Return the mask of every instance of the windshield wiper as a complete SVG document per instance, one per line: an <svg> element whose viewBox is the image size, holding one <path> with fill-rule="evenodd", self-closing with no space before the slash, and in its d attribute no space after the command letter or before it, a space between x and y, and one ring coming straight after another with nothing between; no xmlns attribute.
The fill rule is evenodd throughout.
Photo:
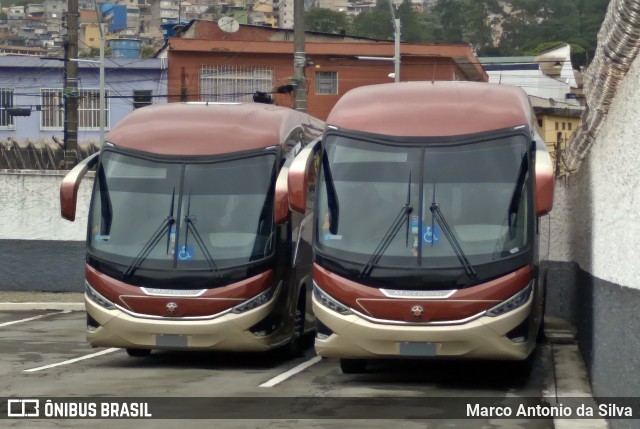
<svg viewBox="0 0 640 429"><path fill-rule="evenodd" d="M468 276L472 279L477 279L477 275L475 270L469 261L450 227L435 200L435 188L434 191L434 197L430 206L430 210L433 216L440 225L446 237L464 268ZM435 232L432 227L432 232L435 238Z"/></svg>
<svg viewBox="0 0 640 429"><path fill-rule="evenodd" d="M515 237L515 228L517 225L517 216L520 204L521 197L525 179L528 171L528 159L526 153L522 158L521 164L519 169L519 173L509 206L507 215L508 219L509 237L512 241Z"/></svg>
<svg viewBox="0 0 640 429"><path fill-rule="evenodd" d="M219 272L219 269L215 263L214 259L213 259L195 225L196 219L191 217L190 214L191 190L190 189L189 193L187 205L187 212L184 218L186 226L185 235L185 241L184 248L186 253L187 249L189 233L190 227L193 232L194 237L198 245L202 251L204 255L212 270L217 273Z"/></svg>
<svg viewBox="0 0 640 429"><path fill-rule="evenodd" d="M329 167L329 163L327 153L328 152L324 151L322 162L327 195L327 203L329 211L329 233L335 236L338 232L339 210L339 206L336 189L333 180L331 171Z"/></svg>
<svg viewBox="0 0 640 429"><path fill-rule="evenodd" d="M171 201L169 214L148 240L140 251L128 267L123 274L122 278L126 279L134 274L135 270L141 265L164 235L165 233L170 234L171 227L175 224L175 220L173 216L175 196L175 188L174 188Z"/></svg>
<svg viewBox="0 0 640 429"><path fill-rule="evenodd" d="M391 243L405 221L409 224L409 216L413 209L410 203L411 171L410 171L408 186L407 201L400 211L376 248L360 272L358 277L362 278L369 277L371 273L388 247ZM407 231L407 242L408 240L408 229Z"/></svg>
<svg viewBox="0 0 640 429"><path fill-rule="evenodd" d="M100 191L101 217L99 234L102 236L109 236L111 230L113 210L103 165L101 165L98 171L98 187Z"/></svg>

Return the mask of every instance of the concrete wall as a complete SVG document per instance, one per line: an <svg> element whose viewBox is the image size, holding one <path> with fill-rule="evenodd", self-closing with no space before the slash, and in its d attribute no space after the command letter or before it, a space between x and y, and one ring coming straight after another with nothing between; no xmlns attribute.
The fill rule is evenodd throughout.
<svg viewBox="0 0 640 429"><path fill-rule="evenodd" d="M59 190L60 184L66 172L19 171L0 171L0 237L0 254L4 257L0 266L0 291L21 290L48 291L58 292L67 291L79 292L83 290L84 259L87 216L93 177L87 174L80 188L75 222L69 222L60 217Z"/></svg>
<svg viewBox="0 0 640 429"><path fill-rule="evenodd" d="M580 348L588 368L594 394L598 396L640 396L640 157L638 149L640 98L640 57L638 57L623 82L613 103L606 122L580 171L557 185L554 212L542 224L543 246L549 254L549 278L548 313L571 319L577 325ZM612 428L636 428L637 421L611 421Z"/></svg>

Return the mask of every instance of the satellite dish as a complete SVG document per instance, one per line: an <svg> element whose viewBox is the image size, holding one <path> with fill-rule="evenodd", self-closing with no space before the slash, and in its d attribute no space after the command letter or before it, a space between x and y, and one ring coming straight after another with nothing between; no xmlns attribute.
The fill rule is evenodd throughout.
<svg viewBox="0 0 640 429"><path fill-rule="evenodd" d="M231 33L237 32L239 29L239 24L237 20L232 17L223 17L219 19L218 24L219 28L224 32Z"/></svg>

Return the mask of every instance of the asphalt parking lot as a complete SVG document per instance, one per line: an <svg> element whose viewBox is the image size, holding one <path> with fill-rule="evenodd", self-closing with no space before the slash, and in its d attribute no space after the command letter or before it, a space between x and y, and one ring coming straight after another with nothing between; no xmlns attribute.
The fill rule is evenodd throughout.
<svg viewBox="0 0 640 429"><path fill-rule="evenodd" d="M107 397L152 397L175 398L176 407L189 409L189 397L197 404L203 398L237 398L242 408L219 410L221 416L233 418L210 420L136 420L134 426L143 428L196 427L252 428L272 427L339 428L346 427L389 428L553 428L553 419L449 419L419 420L411 417L425 413L412 405L416 398L439 400L433 407L436 418L443 398L488 398L499 403L502 398L537 398L549 391L554 379L551 344L543 344L538 348L534 368L529 376L522 375L517 367L498 362L378 361L365 374L343 375L336 360L316 358L311 346L301 357L290 359L279 353L246 354L155 351L147 358L131 358L121 349L92 348L84 341L85 315L82 311L37 311L0 311L1 349L0 372L5 396L13 398L46 397L102 398ZM30 428L89 427L130 428L132 420L11 419L2 421L2 427ZM282 399L285 406L276 418L265 418L265 407L252 409L251 402L241 402L245 398ZM356 412L352 402L344 404L340 398L361 401L357 406L366 407ZM403 411L392 408L399 403L397 398L408 398ZM308 411L299 409L309 405L305 398L314 400L314 410ZM293 419L287 418L286 407L291 408ZM364 420L370 413L376 420ZM393 419L384 419L386 411ZM215 410L206 410L210 417ZM366 409L370 400L372 409Z"/></svg>

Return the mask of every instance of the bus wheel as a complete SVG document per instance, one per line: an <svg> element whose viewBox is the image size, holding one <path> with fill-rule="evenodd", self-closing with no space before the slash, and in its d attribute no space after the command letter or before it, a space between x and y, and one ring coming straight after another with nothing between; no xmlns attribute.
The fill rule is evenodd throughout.
<svg viewBox="0 0 640 429"><path fill-rule="evenodd" d="M366 368L366 359L340 359L340 365L341 369L344 374L356 374L365 372Z"/></svg>
<svg viewBox="0 0 640 429"><path fill-rule="evenodd" d="M150 355L151 353L151 349L128 348L127 348L126 347L126 351L129 356L134 357L146 357Z"/></svg>
<svg viewBox="0 0 640 429"><path fill-rule="evenodd" d="M295 313L293 333L289 342L285 347L285 353L290 357L297 357L301 355L303 351L302 339L304 332L304 322L305 318L304 309L304 295L299 300Z"/></svg>

